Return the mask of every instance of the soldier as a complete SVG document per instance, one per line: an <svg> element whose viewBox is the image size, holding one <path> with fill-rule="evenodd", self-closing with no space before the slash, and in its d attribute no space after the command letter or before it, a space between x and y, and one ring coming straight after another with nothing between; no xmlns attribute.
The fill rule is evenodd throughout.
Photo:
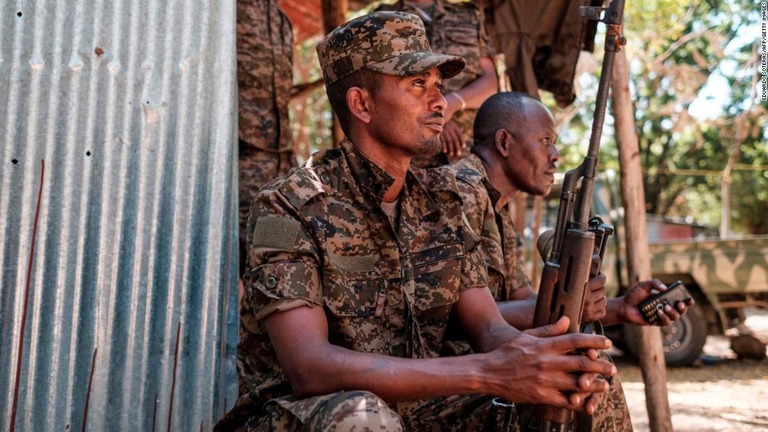
<svg viewBox="0 0 768 432"><path fill-rule="evenodd" d="M280 9L277 0L238 0L237 5L237 66L239 114L239 217L241 274L244 267L245 257L245 227L251 202L259 188L276 177L284 174L297 165L289 124L288 109L292 86L293 38L291 23Z"/></svg>
<svg viewBox="0 0 768 432"><path fill-rule="evenodd" d="M401 11L414 14L420 17L424 23L431 47L436 52L464 57L466 64L465 69L456 76L444 81L444 92L448 106L444 112L446 123L441 137L444 151L434 156L414 158L413 164L420 167L433 167L445 165L467 154L472 142L472 128L477 109L485 99L498 91L498 79L493 58L494 51L485 28L485 19L482 9L470 2L455 3L444 0L399 0L393 4L382 4L376 10Z"/></svg>
<svg viewBox="0 0 768 432"><path fill-rule="evenodd" d="M555 146L557 137L554 118L548 109L539 101L523 93L505 92L491 96L480 108L474 126L475 143L471 155L455 163L452 167L456 176L470 227L479 233L489 273L489 286L499 304L502 315L507 322L521 329L531 328L536 302L536 294L524 270L517 251L519 240L510 210L514 197L521 191L534 195L546 195L551 190L559 154ZM657 280L639 282L623 297L606 299L605 276L601 273L590 279L583 312L584 322L600 320L603 325L622 323L647 325L637 306L652 294L652 290L662 291L667 288ZM623 431L632 429L625 398L618 377L614 377L608 397L603 397L594 417L593 431ZM692 300L688 304L680 302L673 308L669 306L658 312L660 326L668 325L685 313ZM494 210L490 216L485 210L489 205ZM600 258L596 256L593 263L597 264Z"/></svg>
<svg viewBox="0 0 768 432"><path fill-rule="evenodd" d="M441 92L441 79L453 77L465 66L462 58L431 52L420 18L400 12L379 12L355 18L327 35L317 46L329 99L346 137L338 148L315 154L304 167L263 187L254 201L248 223L248 257L238 350L240 396L234 408L217 424L217 430L434 430L476 430L487 421L491 397L593 411L599 395L609 388L602 376L615 375L615 365L597 358L597 351L610 347L610 340L596 335L564 335L568 320L523 334L503 320L486 285L487 273L479 255L478 238L466 225L455 180L447 168L426 170L410 167L411 157L437 153L447 103ZM440 359L439 349L449 321L462 328L478 354ZM585 356L567 355L578 348Z"/></svg>

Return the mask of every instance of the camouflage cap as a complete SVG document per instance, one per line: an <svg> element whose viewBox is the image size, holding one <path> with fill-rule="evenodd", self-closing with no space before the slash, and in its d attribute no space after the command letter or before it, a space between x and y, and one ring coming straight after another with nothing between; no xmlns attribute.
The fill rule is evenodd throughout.
<svg viewBox="0 0 768 432"><path fill-rule="evenodd" d="M351 20L335 29L320 41L316 47L326 85L329 86L345 76L363 68L390 75L404 76L422 73L434 67L439 69L444 79L452 77L462 71L466 61L460 57L435 53L431 50L422 20L415 15L402 12L375 12Z"/></svg>

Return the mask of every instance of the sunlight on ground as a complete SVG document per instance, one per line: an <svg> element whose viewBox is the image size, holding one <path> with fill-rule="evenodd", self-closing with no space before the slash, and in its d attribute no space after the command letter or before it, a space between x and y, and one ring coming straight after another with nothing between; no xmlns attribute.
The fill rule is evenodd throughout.
<svg viewBox="0 0 768 432"><path fill-rule="evenodd" d="M766 402L768 398L768 361L738 360L730 349L728 339L724 337L709 337L703 353L716 361L698 367L669 369L667 374L668 382L667 386L673 426L676 432L719 432L768 431L768 413ZM620 375L636 432L650 432L645 404L644 387L639 368L619 358ZM761 340L768 340L768 311L750 311L745 323Z"/></svg>

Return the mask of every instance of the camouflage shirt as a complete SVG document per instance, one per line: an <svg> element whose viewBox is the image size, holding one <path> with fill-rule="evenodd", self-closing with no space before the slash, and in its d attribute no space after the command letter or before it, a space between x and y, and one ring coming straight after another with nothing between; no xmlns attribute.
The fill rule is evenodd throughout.
<svg viewBox="0 0 768 432"><path fill-rule="evenodd" d="M521 240L514 226L510 208L511 202L500 209L493 211L501 195L488 181L487 173L480 158L473 153L450 166L456 174L465 212L471 228L481 236L481 243L488 269L489 279L489 286L497 301L507 301L510 293L531 284L518 253L518 246Z"/></svg>
<svg viewBox="0 0 768 432"><path fill-rule="evenodd" d="M479 239L466 225L455 179L447 167L433 170L410 168L399 201L399 210L394 227L381 207L382 198L394 180L357 151L347 139L338 148L315 154L305 165L288 176L269 183L260 191L254 203L247 228L249 261L245 277L246 291L241 305L238 362L241 396L235 408L257 416L263 400L289 394L290 389L266 332L263 319L274 311L306 306L323 308L327 318L331 343L356 351L406 358L438 357L452 307L463 289L487 286L487 276L478 247Z"/></svg>
<svg viewBox="0 0 768 432"><path fill-rule="evenodd" d="M293 148L288 115L288 103L291 94L293 71L293 36L291 23L279 8L277 0L238 0L237 5L237 69L239 105L239 138L251 146L264 150L291 152Z"/></svg>
<svg viewBox="0 0 768 432"><path fill-rule="evenodd" d="M455 173L466 216L470 227L481 235L481 245L488 268L489 287L498 301L507 301L511 292L531 284L523 268L523 263L518 254L518 245L521 240L514 227L510 207L512 203L496 211L488 210L488 204L493 210L502 194L490 184L484 165L478 156L471 154L465 158L454 163L451 167ZM619 376L614 376L609 393L601 398L596 413L591 417L582 415L580 422L588 418L591 423L591 430L598 432L629 432L633 430L629 412ZM531 407L525 405L523 412Z"/></svg>
<svg viewBox="0 0 768 432"><path fill-rule="evenodd" d="M431 47L434 52L459 56L463 57L466 61L466 66L463 71L454 77L444 81L443 86L445 95L459 90L478 78L481 74L480 59L484 57L493 57L494 52L485 28L485 21L483 12L474 4L468 2L454 3L443 0L435 0L431 16L408 1L401 0L394 4L383 4L376 10L398 10L414 14L423 19ZM466 109L456 113L452 118L462 129L464 140L469 146L472 142L472 128L477 109ZM419 163L420 166L436 166L445 164L448 160L443 157L442 162L428 163Z"/></svg>

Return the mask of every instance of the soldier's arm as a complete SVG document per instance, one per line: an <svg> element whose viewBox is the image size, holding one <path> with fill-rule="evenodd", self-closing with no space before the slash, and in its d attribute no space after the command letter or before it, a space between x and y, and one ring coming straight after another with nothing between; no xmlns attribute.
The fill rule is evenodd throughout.
<svg viewBox="0 0 768 432"><path fill-rule="evenodd" d="M499 302L498 306L504 319L510 324L520 329L527 329L531 327L537 299L537 296L530 284L523 287L512 292L510 301L503 302ZM605 296L605 276L601 273L589 279L588 286L588 290L583 312L584 321L589 321L600 320L607 326L603 317L607 313L606 308L608 303ZM614 304L614 317L619 313L619 304Z"/></svg>
<svg viewBox="0 0 768 432"><path fill-rule="evenodd" d="M486 99L496 93L499 87L499 81L494 62L495 53L489 39L488 31L485 25L486 20L482 9L477 8L474 10L475 16L475 21L478 26L478 37L477 42L480 54L479 63L480 69L480 73L479 77L466 85L457 92L465 103L465 109L478 109Z"/></svg>
<svg viewBox="0 0 768 432"><path fill-rule="evenodd" d="M492 57L480 57L480 65L481 73L478 78L472 81L456 92L459 96L460 100L453 101L458 103L454 108L471 109L476 109L480 107L484 101L498 91L498 77ZM455 109L450 113L452 114L458 109Z"/></svg>
<svg viewBox="0 0 768 432"><path fill-rule="evenodd" d="M531 328L536 304L536 296L532 298L528 298L520 300L512 300L498 303L498 308L505 321L516 328L523 330Z"/></svg>
<svg viewBox="0 0 768 432"><path fill-rule="evenodd" d="M462 137L461 130L451 119L456 112L466 109L478 109L486 99L498 91L498 79L492 59L488 57L482 57L480 61L481 75L476 79L457 91L451 92L445 96L448 105L445 114L446 126L441 137L444 153L453 156L462 156L466 145Z"/></svg>
<svg viewBox="0 0 768 432"><path fill-rule="evenodd" d="M389 402L393 402L453 395L480 393L484 391L484 385L478 377L479 362L471 362L461 358L407 359L350 350L329 343L327 321L322 307L302 307L283 312L276 312L266 318L265 323L282 367L298 398L328 394L344 390L368 390Z"/></svg>
<svg viewBox="0 0 768 432"><path fill-rule="evenodd" d="M595 378L594 374L614 375L616 369L609 362L566 354L576 349L606 349L610 343L600 336L574 335L539 337L523 334L506 325L498 314L490 320L469 320L483 324L471 326L473 334L480 336L488 347L501 342L498 348L488 353L454 357L421 359L407 359L353 351L330 344L326 319L322 307L299 307L283 312L275 311L264 320L281 364L297 396L301 398L354 389L371 391L389 402L478 393L497 395L516 402L544 403L577 409L585 402L583 396L568 399L564 392L600 392L608 390L607 382ZM473 289L463 292L458 306L462 314L495 309L492 297L483 289ZM562 322L543 331L555 335L563 333L568 323ZM572 371L585 372L577 378Z"/></svg>

